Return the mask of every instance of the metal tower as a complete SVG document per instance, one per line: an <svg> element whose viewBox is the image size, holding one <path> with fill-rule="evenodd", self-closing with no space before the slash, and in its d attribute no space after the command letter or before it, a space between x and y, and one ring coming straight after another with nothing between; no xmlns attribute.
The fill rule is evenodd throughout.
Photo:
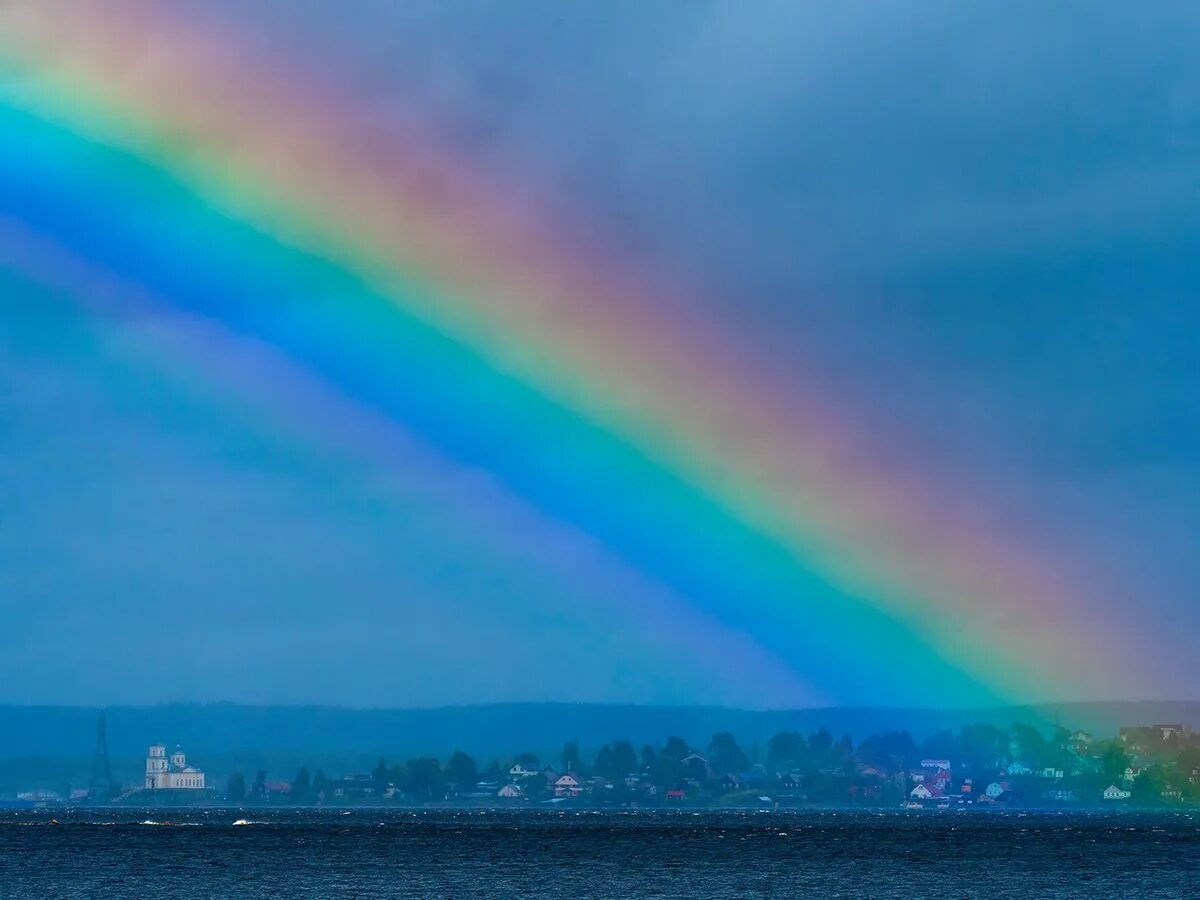
<svg viewBox="0 0 1200 900"><path fill-rule="evenodd" d="M96 743L92 766L88 796L89 802L107 802L111 799L113 792L113 785L108 754L105 717L102 711L98 717Z"/></svg>

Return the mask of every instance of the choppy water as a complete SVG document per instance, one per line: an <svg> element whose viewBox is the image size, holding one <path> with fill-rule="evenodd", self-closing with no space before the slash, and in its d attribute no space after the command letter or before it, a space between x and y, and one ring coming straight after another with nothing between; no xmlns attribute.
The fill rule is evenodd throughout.
<svg viewBox="0 0 1200 900"><path fill-rule="evenodd" d="M0 897L202 898L226 897L347 898L374 897L534 898L876 896L913 898L1200 897L1200 811L1169 813L754 812L386 811L126 811L58 814L59 824L48 824L50 814L0 812ZM258 824L233 825L240 817Z"/></svg>

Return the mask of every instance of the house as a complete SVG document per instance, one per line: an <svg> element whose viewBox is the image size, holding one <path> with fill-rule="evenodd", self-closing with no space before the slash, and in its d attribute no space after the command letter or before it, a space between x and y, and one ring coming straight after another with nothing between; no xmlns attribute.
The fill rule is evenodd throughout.
<svg viewBox="0 0 1200 900"><path fill-rule="evenodd" d="M1009 783L1005 781L989 783L985 789L985 796L995 799L1011 790Z"/></svg>
<svg viewBox="0 0 1200 900"><path fill-rule="evenodd" d="M686 771L694 778L698 780L707 780L711 775L709 763L706 759L697 753L693 752L681 760Z"/></svg>
<svg viewBox="0 0 1200 900"><path fill-rule="evenodd" d="M949 770L953 767L948 759L929 758L931 759L922 759L918 765L923 769L942 769Z"/></svg>
<svg viewBox="0 0 1200 900"><path fill-rule="evenodd" d="M578 777L571 773L566 773L558 778L554 783L554 792L556 797L578 797L583 792L582 784Z"/></svg>
<svg viewBox="0 0 1200 900"><path fill-rule="evenodd" d="M335 798L360 799L375 795L376 785L374 776L366 773L355 773L346 775L330 783L331 793ZM385 789L385 796L388 788L392 789L392 796L395 796L395 787L390 782Z"/></svg>
<svg viewBox="0 0 1200 900"><path fill-rule="evenodd" d="M1038 777L1043 780L1061 780L1064 774L1062 769L1051 767L1046 767L1038 772Z"/></svg>
<svg viewBox="0 0 1200 900"><path fill-rule="evenodd" d="M1105 801L1125 800L1132 796L1130 791L1119 788L1115 785L1111 785L1104 790L1102 796Z"/></svg>
<svg viewBox="0 0 1200 900"><path fill-rule="evenodd" d="M1093 735L1089 732L1081 730L1077 730L1068 737L1068 743L1078 748L1086 747L1092 744L1094 740Z"/></svg>
<svg viewBox="0 0 1200 900"><path fill-rule="evenodd" d="M291 783L284 781L266 781L263 786L267 796L279 799L285 799L290 795L292 788Z"/></svg>
<svg viewBox="0 0 1200 900"><path fill-rule="evenodd" d="M926 776L925 783L934 785L944 792L953 780L951 772L947 769L939 769L930 776Z"/></svg>
<svg viewBox="0 0 1200 900"><path fill-rule="evenodd" d="M1022 761L1013 760L1007 767L1006 771L1002 773L1012 776L1028 775L1032 773L1031 767Z"/></svg>
<svg viewBox="0 0 1200 900"><path fill-rule="evenodd" d="M721 780L721 787L726 790L733 791L744 789L744 783L740 776L731 773L724 776Z"/></svg>
<svg viewBox="0 0 1200 900"><path fill-rule="evenodd" d="M938 787L930 785L926 783L919 783L910 792L910 798L919 801L923 801L943 799L945 795L943 791Z"/></svg>
<svg viewBox="0 0 1200 900"><path fill-rule="evenodd" d="M669 801L683 801L686 797L685 791L681 789L671 789L666 792L666 799Z"/></svg>
<svg viewBox="0 0 1200 900"><path fill-rule="evenodd" d="M517 779L523 779L533 777L540 773L535 769L526 767L522 763L518 762L513 764L508 771L508 775L512 778Z"/></svg>
<svg viewBox="0 0 1200 900"><path fill-rule="evenodd" d="M781 788L792 789L800 787L801 780L799 775L791 773L784 773L779 776L779 785Z"/></svg>
<svg viewBox="0 0 1200 900"><path fill-rule="evenodd" d="M497 795L501 798L513 800L525 798L525 793L521 788L514 784L507 784L500 788Z"/></svg>
<svg viewBox="0 0 1200 900"><path fill-rule="evenodd" d="M1122 778L1126 784L1133 783L1141 773L1141 768L1130 766L1125 769Z"/></svg>
<svg viewBox="0 0 1200 900"><path fill-rule="evenodd" d="M1152 727L1160 732L1162 742L1163 741L1186 738L1189 732L1186 726L1179 724L1157 724Z"/></svg>
<svg viewBox="0 0 1200 900"><path fill-rule="evenodd" d="M973 793L974 789L973 780L967 777L960 786L959 793L964 795Z"/></svg>
<svg viewBox="0 0 1200 900"><path fill-rule="evenodd" d="M1051 790L1045 791L1042 796L1046 800L1058 802L1074 802L1077 798L1073 790L1061 788L1057 788Z"/></svg>
<svg viewBox="0 0 1200 900"><path fill-rule="evenodd" d="M887 772L877 766L867 765L860 769L859 774L866 777L885 778L887 777Z"/></svg>

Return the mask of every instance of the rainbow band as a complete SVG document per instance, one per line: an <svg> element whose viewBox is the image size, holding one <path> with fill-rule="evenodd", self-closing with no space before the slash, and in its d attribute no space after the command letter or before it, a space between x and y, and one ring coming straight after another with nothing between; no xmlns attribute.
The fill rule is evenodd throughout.
<svg viewBox="0 0 1200 900"><path fill-rule="evenodd" d="M792 424L787 403L730 368L741 357L691 325L677 330L620 294L627 282L607 284L534 241L508 259L504 242L488 245L486 224L455 236L453 215L414 207L394 216L373 201L389 175L359 179L336 151L339 123L302 132L320 148L280 177L270 162L289 158L288 145L258 135L238 154L223 152L221 128L247 127L248 115L224 119L214 111L223 90L186 76L189 46L180 42L173 88L106 78L105 54L78 37L66 64L14 57L0 91L0 129L7 152L0 164L0 191L5 213L100 269L115 273L174 306L271 345L344 394L404 424L464 466L483 468L544 513L590 533L620 558L786 659L835 699L854 695L864 678L902 673L912 695L926 691L965 702L1029 696L1070 663L1070 642L1045 618L1036 634L1005 618L979 627L988 599L1020 592L1053 615L1060 593L1024 581L948 535L904 531L917 516L896 486L839 469L838 452L854 437L823 418ZM203 99L194 122L172 105L174 94ZM305 174L321 185L314 202L301 188ZM323 120L306 109L284 122ZM226 77L252 81L252 69Z"/></svg>

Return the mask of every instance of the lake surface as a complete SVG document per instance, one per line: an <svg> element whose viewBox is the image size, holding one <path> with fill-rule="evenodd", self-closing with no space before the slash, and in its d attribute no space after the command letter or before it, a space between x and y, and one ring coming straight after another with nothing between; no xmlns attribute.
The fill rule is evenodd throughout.
<svg viewBox="0 0 1200 900"><path fill-rule="evenodd" d="M191 898L256 897L318 898L415 897L491 898L708 897L977 897L981 898L1096 897L1186 897L1200 895L1200 812L1007 812L825 811L775 812L400 811L121 810L44 813L0 811L0 896L7 898ZM240 817L257 824L233 825Z"/></svg>

